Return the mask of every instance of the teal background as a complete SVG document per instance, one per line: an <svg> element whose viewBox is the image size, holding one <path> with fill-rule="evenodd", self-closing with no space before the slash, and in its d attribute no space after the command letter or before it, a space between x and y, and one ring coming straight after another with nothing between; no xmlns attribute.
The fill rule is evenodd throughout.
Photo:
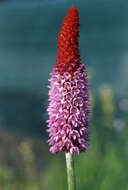
<svg viewBox="0 0 128 190"><path fill-rule="evenodd" d="M127 166L128 158L127 142L128 128L128 48L128 4L127 0L58 0L16 0L1 0L0 3L0 190L30 190L37 190L41 189L48 190L55 189L67 190L66 174L64 157L64 153L54 156L49 153L47 142L48 136L46 132L46 121L48 117L46 111L48 104L48 82L49 74L56 63L57 51L57 40L59 31L63 20L69 8L73 5L78 7L80 19L80 35L79 42L81 58L82 63L86 64L89 74L89 81L92 104L92 113L90 125L91 134L90 137L90 147L87 153L76 156L76 171L78 187L79 190L123 190L128 190L127 178L128 172Z"/></svg>

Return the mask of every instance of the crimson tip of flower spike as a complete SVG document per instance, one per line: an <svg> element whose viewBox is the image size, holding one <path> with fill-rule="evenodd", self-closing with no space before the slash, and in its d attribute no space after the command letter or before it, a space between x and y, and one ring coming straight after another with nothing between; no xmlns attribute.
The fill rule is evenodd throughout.
<svg viewBox="0 0 128 190"><path fill-rule="evenodd" d="M69 10L68 12L73 12L76 13L74 12L78 13L78 11L76 7L74 6L72 6Z"/></svg>
<svg viewBox="0 0 128 190"><path fill-rule="evenodd" d="M74 6L72 6L69 10L65 18L70 17L68 18L73 17L75 17L73 18L79 17L78 9Z"/></svg>
<svg viewBox="0 0 128 190"><path fill-rule="evenodd" d="M80 58L78 46L79 45L78 41L79 33L78 29L79 25L79 16L77 8L74 6L72 6L69 10L65 18L64 19L61 29L59 33L58 44L58 52L56 68L58 72L62 75L66 72L70 73L72 76L74 73L78 68L80 64Z"/></svg>

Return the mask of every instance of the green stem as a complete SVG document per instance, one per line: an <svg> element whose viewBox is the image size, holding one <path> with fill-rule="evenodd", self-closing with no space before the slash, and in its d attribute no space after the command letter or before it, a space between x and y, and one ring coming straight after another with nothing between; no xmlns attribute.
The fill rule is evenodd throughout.
<svg viewBox="0 0 128 190"><path fill-rule="evenodd" d="M76 181L75 176L74 163L73 156L69 153L65 153L66 160L67 172L68 187L68 190L76 190Z"/></svg>

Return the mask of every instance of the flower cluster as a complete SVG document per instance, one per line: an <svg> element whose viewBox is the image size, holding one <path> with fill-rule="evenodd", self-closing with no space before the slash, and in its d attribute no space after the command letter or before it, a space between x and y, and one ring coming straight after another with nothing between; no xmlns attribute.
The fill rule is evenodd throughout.
<svg viewBox="0 0 128 190"><path fill-rule="evenodd" d="M57 63L51 74L50 82L48 114L49 114L48 127L49 127L48 131L50 136L49 143L51 145L50 152L55 153L62 151L70 152L71 154L75 154L80 152L84 152L88 146L88 136L89 132L88 128L89 116L89 104L88 83L88 79L87 72L85 69L85 65L80 63L80 59L78 47L78 39L79 35L78 34L79 21L78 12L75 6L70 8L68 13L63 22L62 27L59 34L58 45L58 52Z"/></svg>

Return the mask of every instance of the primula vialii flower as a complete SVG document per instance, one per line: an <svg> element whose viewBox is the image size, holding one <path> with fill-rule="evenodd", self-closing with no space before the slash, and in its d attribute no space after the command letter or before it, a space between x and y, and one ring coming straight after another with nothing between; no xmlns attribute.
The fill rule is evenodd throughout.
<svg viewBox="0 0 128 190"><path fill-rule="evenodd" d="M72 6L69 11L63 22L59 35L58 44L58 52L57 63L51 74L49 96L49 103L48 112L49 116L48 125L49 129L48 130L50 138L49 143L51 146L50 150L53 154L61 151L70 152L71 154L75 154L80 152L84 152L88 146L88 138L89 130L88 132L89 108L88 80L87 73L85 69L85 65L80 63L80 59L78 45L78 39L79 35L78 33L79 21L79 17L78 12L76 7Z"/></svg>

